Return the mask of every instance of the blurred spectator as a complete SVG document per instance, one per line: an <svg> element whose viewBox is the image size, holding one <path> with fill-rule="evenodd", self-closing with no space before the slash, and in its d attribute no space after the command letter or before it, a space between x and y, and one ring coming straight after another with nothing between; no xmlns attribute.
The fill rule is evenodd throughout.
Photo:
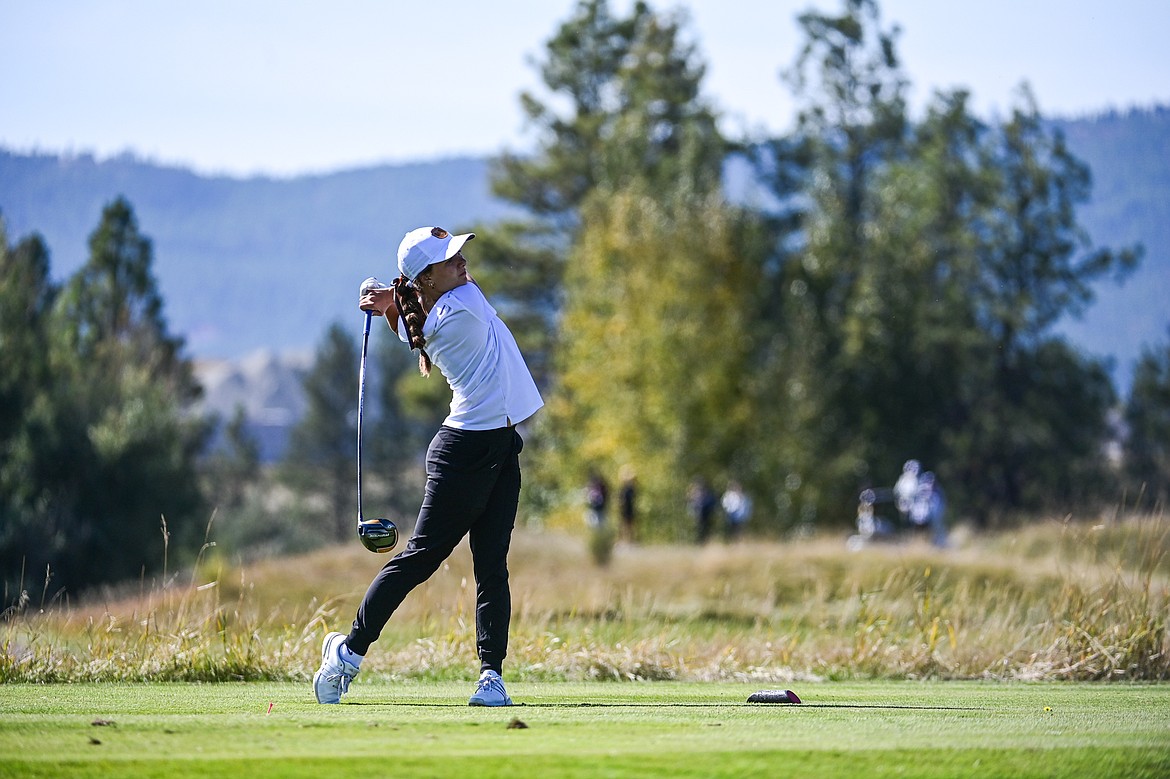
<svg viewBox="0 0 1170 779"><path fill-rule="evenodd" d="M721 499L721 503L725 518L725 533L727 541L734 541L740 537L744 527L750 518L752 510L752 503L750 498L744 493L740 484L736 481L730 481Z"/></svg>
<svg viewBox="0 0 1170 779"><path fill-rule="evenodd" d="M586 524L593 529L600 529L605 524L605 514L608 501L608 485L598 472L594 471L590 475L585 494L587 511L586 516Z"/></svg>
<svg viewBox="0 0 1170 779"><path fill-rule="evenodd" d="M918 477L920 470L920 463L914 459L905 461L902 473L897 480L893 489L896 508L901 518L903 526L907 521L918 490Z"/></svg>
<svg viewBox="0 0 1170 779"><path fill-rule="evenodd" d="M916 493L910 509L910 519L913 524L922 528L929 528L932 542L936 547L946 547L947 535L945 524L945 498L933 472L927 471L918 480Z"/></svg>
<svg viewBox="0 0 1170 779"><path fill-rule="evenodd" d="M701 545L709 540L712 528L712 520L717 504L717 499L715 494L708 485L705 479L699 477L690 485L687 496L689 512L696 525L696 542Z"/></svg>
<svg viewBox="0 0 1170 779"><path fill-rule="evenodd" d="M635 542L635 531L637 488L635 472L630 465L624 465L620 471L619 510L621 526L620 530L623 540L631 543Z"/></svg>

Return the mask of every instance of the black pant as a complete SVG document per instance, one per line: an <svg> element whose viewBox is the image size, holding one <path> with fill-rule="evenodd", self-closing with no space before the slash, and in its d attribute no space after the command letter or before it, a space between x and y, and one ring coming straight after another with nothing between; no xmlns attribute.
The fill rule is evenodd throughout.
<svg viewBox="0 0 1170 779"><path fill-rule="evenodd" d="M427 451L425 495L414 532L404 551L389 561L374 578L358 610L346 643L351 651L364 656L398 606L410 591L430 577L444 562L464 536L469 534L477 589L476 621L477 647L482 669L500 672L507 650L511 605L508 579L507 556L516 516L521 480L518 456L523 447L523 440L513 427L478 432L442 426L433 439Z"/></svg>

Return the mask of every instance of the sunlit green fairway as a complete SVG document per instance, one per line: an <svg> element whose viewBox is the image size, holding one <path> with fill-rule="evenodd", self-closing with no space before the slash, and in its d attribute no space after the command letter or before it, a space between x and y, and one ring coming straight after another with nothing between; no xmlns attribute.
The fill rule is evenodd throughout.
<svg viewBox="0 0 1170 779"><path fill-rule="evenodd" d="M951 776L1088 776L1161 777L1170 775L1170 685L1044 684L955 682L836 682L793 685L805 700L801 705L748 705L745 699L762 685L693 683L512 683L510 692L519 705L508 709L473 709L464 705L471 685L453 682L396 684L374 679L358 681L342 706L317 706L307 685L290 683L0 685L0 776L51 776L184 777L189 776L296 777L449 776L455 777L788 776L938 777Z"/></svg>

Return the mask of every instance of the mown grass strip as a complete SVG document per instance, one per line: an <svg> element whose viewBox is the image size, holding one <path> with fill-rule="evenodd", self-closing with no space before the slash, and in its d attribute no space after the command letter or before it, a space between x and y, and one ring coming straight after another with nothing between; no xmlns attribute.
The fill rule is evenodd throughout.
<svg viewBox="0 0 1170 779"><path fill-rule="evenodd" d="M356 682L343 706L318 707L305 683L2 685L0 693L0 776L246 776L250 779L289 776L474 776L478 777L619 776L1024 776L1164 776L1170 765L1170 685L1020 684L961 682L808 683L798 686L805 703L798 706L747 705L753 685L696 683L516 683L510 689L519 706L491 711L466 707L467 683Z"/></svg>

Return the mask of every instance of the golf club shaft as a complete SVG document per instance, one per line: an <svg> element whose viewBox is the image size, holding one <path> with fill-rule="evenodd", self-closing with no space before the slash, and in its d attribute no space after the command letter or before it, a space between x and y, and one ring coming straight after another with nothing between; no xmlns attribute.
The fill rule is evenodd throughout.
<svg viewBox="0 0 1170 779"><path fill-rule="evenodd" d="M363 521L362 502L362 439L363 423L365 376L367 351L372 317L371 311L366 311L365 316L359 373L359 385L357 427L357 508L359 525Z"/></svg>

